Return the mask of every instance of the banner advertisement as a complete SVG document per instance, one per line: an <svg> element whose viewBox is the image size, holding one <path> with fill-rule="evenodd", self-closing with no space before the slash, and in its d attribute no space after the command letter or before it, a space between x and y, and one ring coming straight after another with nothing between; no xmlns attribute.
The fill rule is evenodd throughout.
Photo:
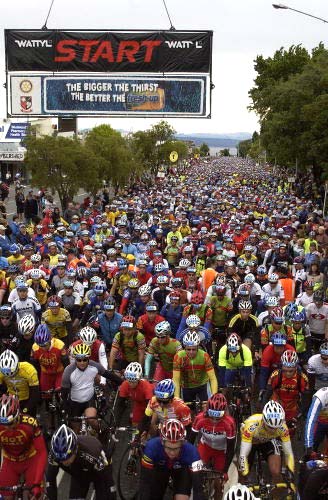
<svg viewBox="0 0 328 500"><path fill-rule="evenodd" d="M211 69L212 39L213 31L141 31L129 32L119 31L101 32L97 31L25 30L5 30L6 66L6 71L53 72L120 72L149 73L159 72L172 73L209 73Z"/></svg>
<svg viewBox="0 0 328 500"><path fill-rule="evenodd" d="M18 142L24 139L27 133L28 125L30 125L26 122L0 122L0 142Z"/></svg>
<svg viewBox="0 0 328 500"><path fill-rule="evenodd" d="M20 152L2 151L0 151L0 161L8 162L9 161L17 162L18 161L24 161L25 156L25 152L24 151Z"/></svg>
<svg viewBox="0 0 328 500"><path fill-rule="evenodd" d="M137 75L129 77L90 77L81 76L77 77L43 76L11 76L11 112L12 116L69 115L104 115L123 116L127 115L162 116L186 116L205 117L207 110L207 98L208 76L167 78L163 77L141 77Z"/></svg>

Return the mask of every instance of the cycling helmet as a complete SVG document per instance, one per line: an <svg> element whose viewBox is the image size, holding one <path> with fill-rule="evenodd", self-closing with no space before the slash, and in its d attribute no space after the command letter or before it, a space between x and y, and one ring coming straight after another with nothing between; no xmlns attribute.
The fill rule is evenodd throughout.
<svg viewBox="0 0 328 500"><path fill-rule="evenodd" d="M293 313L292 320L294 322L305 322L306 320L306 313L304 307L301 311L297 311Z"/></svg>
<svg viewBox="0 0 328 500"><path fill-rule="evenodd" d="M158 284L167 284L169 280L169 278L165 275L161 275L157 277L156 282Z"/></svg>
<svg viewBox="0 0 328 500"><path fill-rule="evenodd" d="M103 309L106 310L114 310L116 306L116 302L114 298L115 297L109 296L103 303Z"/></svg>
<svg viewBox="0 0 328 500"><path fill-rule="evenodd" d="M197 291L198 292L194 292L191 297L191 304L194 305L202 305L204 303L204 299L202 293Z"/></svg>
<svg viewBox="0 0 328 500"><path fill-rule="evenodd" d="M107 250L107 254L109 257L114 256L118 255L117 254L116 250L113 248L111 248Z"/></svg>
<svg viewBox="0 0 328 500"><path fill-rule="evenodd" d="M27 290L28 288L28 286L26 282L25 283L25 278L21 277L15 279L15 283L17 290Z"/></svg>
<svg viewBox="0 0 328 500"><path fill-rule="evenodd" d="M191 264L191 262L187 259L181 259L179 262L179 267L182 268L188 268Z"/></svg>
<svg viewBox="0 0 328 500"><path fill-rule="evenodd" d="M267 274L267 270L265 266L263 265L259 265L261 266L258 266L257 270L257 274L260 276L265 276Z"/></svg>
<svg viewBox="0 0 328 500"><path fill-rule="evenodd" d="M135 318L131 315L127 315L122 318L122 321L120 327L123 328L133 328L135 325Z"/></svg>
<svg viewBox="0 0 328 500"><path fill-rule="evenodd" d="M200 319L197 315L193 314L191 314L191 315L187 317L186 322L187 327L192 328L197 328L201 325L201 321Z"/></svg>
<svg viewBox="0 0 328 500"><path fill-rule="evenodd" d="M0 356L0 370L2 374L9 377L13 376L17 373L19 366L19 359L17 355L12 351L8 349L7 348Z"/></svg>
<svg viewBox="0 0 328 500"><path fill-rule="evenodd" d="M230 260L229 260L225 262L225 267L235 267L236 265L234 261Z"/></svg>
<svg viewBox="0 0 328 500"><path fill-rule="evenodd" d="M88 269L84 266L77 266L76 269L77 276L80 278L84 278L86 277L88 273Z"/></svg>
<svg viewBox="0 0 328 500"><path fill-rule="evenodd" d="M236 352L240 350L240 342L241 344L240 337L235 333L231 333L227 339L227 349L231 352Z"/></svg>
<svg viewBox="0 0 328 500"><path fill-rule="evenodd" d="M320 290L318 290L314 292L313 297L313 302L323 302L324 298L324 295L322 291Z"/></svg>
<svg viewBox="0 0 328 500"><path fill-rule="evenodd" d="M158 323L157 323L154 329L156 337L165 337L171 334L171 326L169 322L167 321L162 321Z"/></svg>
<svg viewBox="0 0 328 500"><path fill-rule="evenodd" d="M279 279L279 276L275 273L271 273L270 275L269 273L268 279L269 283L278 283Z"/></svg>
<svg viewBox="0 0 328 500"><path fill-rule="evenodd" d="M31 279L34 280L34 279L37 280L42 278L43 274L41 270L39 269L31 269L29 273Z"/></svg>
<svg viewBox="0 0 328 500"><path fill-rule="evenodd" d="M66 279L63 283L63 287L66 288L72 288L73 290L74 285L73 281L67 280Z"/></svg>
<svg viewBox="0 0 328 500"><path fill-rule="evenodd" d="M164 266L163 263L158 263L154 264L154 272L157 273L162 272L164 270Z"/></svg>
<svg viewBox="0 0 328 500"><path fill-rule="evenodd" d="M152 290L150 286L148 285L143 285L139 287L138 292L139 296L146 296L151 295Z"/></svg>
<svg viewBox="0 0 328 500"><path fill-rule="evenodd" d="M126 368L124 372L124 378L129 381L133 382L138 381L142 378L142 366L137 362L131 362Z"/></svg>
<svg viewBox="0 0 328 500"><path fill-rule="evenodd" d="M20 405L18 397L15 395L8 394L3 394L0 399L0 424L4 425L8 425L13 423L18 420L20 413Z"/></svg>
<svg viewBox="0 0 328 500"><path fill-rule="evenodd" d="M55 295L53 295L48 298L48 306L49 308L60 307L61 303L61 299L57 296Z"/></svg>
<svg viewBox="0 0 328 500"><path fill-rule="evenodd" d="M237 264L238 268L241 269L245 269L247 266L247 262L243 259L238 259Z"/></svg>
<svg viewBox="0 0 328 500"><path fill-rule="evenodd" d="M76 344L73 349L73 356L75 359L84 358L89 358L91 355L91 349L89 345L81 343L77 344Z"/></svg>
<svg viewBox="0 0 328 500"><path fill-rule="evenodd" d="M18 325L18 330L21 335L28 335L32 333L33 333L35 326L35 320L34 316L30 314L26 314L19 320Z"/></svg>
<svg viewBox="0 0 328 500"><path fill-rule="evenodd" d="M251 245L247 245L244 247L244 251L247 252L251 252L253 251L253 247Z"/></svg>
<svg viewBox="0 0 328 500"><path fill-rule="evenodd" d="M0 307L0 318L11 318L12 316L12 309L10 305L9 304L5 304Z"/></svg>
<svg viewBox="0 0 328 500"><path fill-rule="evenodd" d="M179 277L174 277L171 279L171 283L172 287L177 288L181 288L183 284L183 279Z"/></svg>
<svg viewBox="0 0 328 500"><path fill-rule="evenodd" d="M41 255L39 254L33 254L30 259L32 263L37 263L41 261Z"/></svg>
<svg viewBox="0 0 328 500"><path fill-rule="evenodd" d="M15 274L19 273L19 267L16 265L10 265L7 270L7 274Z"/></svg>
<svg viewBox="0 0 328 500"><path fill-rule="evenodd" d="M304 258L302 256L298 256L294 258L293 263L296 264L303 264Z"/></svg>
<svg viewBox="0 0 328 500"><path fill-rule="evenodd" d="M281 363L282 367L285 367L296 368L298 364L298 357L296 352L291 350L287 350L282 354L281 359Z"/></svg>
<svg viewBox="0 0 328 500"><path fill-rule="evenodd" d="M187 331L183 338L183 343L184 347L198 347L200 343L200 337L198 333L194 331Z"/></svg>
<svg viewBox="0 0 328 500"><path fill-rule="evenodd" d="M47 325L45 324L39 324L37 328L34 335L34 342L40 346L44 346L51 341L51 333Z"/></svg>
<svg viewBox="0 0 328 500"><path fill-rule="evenodd" d="M272 321L282 324L284 320L284 313L283 309L279 306L275 307L270 311L270 317Z"/></svg>
<svg viewBox="0 0 328 500"><path fill-rule="evenodd" d="M118 259L117 263L118 269L123 270L121 269L126 269L128 266L128 264L126 260L124 259Z"/></svg>
<svg viewBox="0 0 328 500"><path fill-rule="evenodd" d="M97 283L96 284L93 289L96 295L101 295L106 292L107 288L106 283L102 281L101 281Z"/></svg>
<svg viewBox="0 0 328 500"><path fill-rule="evenodd" d="M285 417L285 413L283 407L276 401L271 400L266 403L263 409L263 419L266 425L272 428L279 428L283 424Z"/></svg>
<svg viewBox="0 0 328 500"><path fill-rule="evenodd" d="M70 269L68 269L67 274L68 277L71 278L75 278L76 276L76 270L72 268Z"/></svg>
<svg viewBox="0 0 328 500"><path fill-rule="evenodd" d="M238 288L238 292L237 292L239 296L244 297L248 297L250 294L250 288L248 284L241 284Z"/></svg>
<svg viewBox="0 0 328 500"><path fill-rule="evenodd" d="M215 285L215 290L218 296L219 295L224 295L226 291L226 286L224 285L218 284L220 285Z"/></svg>
<svg viewBox="0 0 328 500"><path fill-rule="evenodd" d="M207 408L207 413L209 417L216 418L222 418L227 408L227 401L224 395L220 393L217 393L213 395L208 399Z"/></svg>
<svg viewBox="0 0 328 500"><path fill-rule="evenodd" d="M140 284L139 280L137 278L133 278L128 281L128 287L134 289L135 289L139 288Z"/></svg>
<svg viewBox="0 0 328 500"><path fill-rule="evenodd" d="M279 299L275 296L273 296L267 295L264 300L266 308L267 307L277 307L279 303L278 300Z"/></svg>
<svg viewBox="0 0 328 500"><path fill-rule="evenodd" d="M179 420L175 419L168 419L163 422L160 429L160 434L163 441L168 441L175 442L184 441L186 436L185 426Z"/></svg>
<svg viewBox="0 0 328 500"><path fill-rule="evenodd" d="M154 391L154 393L156 397L159 401L166 401L173 398L174 396L175 389L175 385L172 379L164 379L158 383Z"/></svg>
<svg viewBox="0 0 328 500"><path fill-rule="evenodd" d="M97 334L95 330L91 327L89 326L85 326L85 327L81 329L79 336L83 343L89 346L90 346L94 343L97 338Z"/></svg>
<svg viewBox="0 0 328 500"><path fill-rule="evenodd" d="M319 351L321 355L328 355L328 342L325 342L320 345Z"/></svg>
<svg viewBox="0 0 328 500"><path fill-rule="evenodd" d="M239 483L235 485L231 486L224 496L224 500L257 500L257 499L247 486Z"/></svg>
<svg viewBox="0 0 328 500"><path fill-rule="evenodd" d="M74 431L68 427L64 424L57 429L52 437L51 442L51 450L56 460L60 462L65 461L71 457L77 450L78 444L77 437Z"/></svg>
<svg viewBox="0 0 328 500"><path fill-rule="evenodd" d="M154 312L158 311L158 306L157 302L153 301L150 301L146 304L145 309L146 311L150 312Z"/></svg>
<svg viewBox="0 0 328 500"><path fill-rule="evenodd" d="M274 345L286 345L287 341L287 338L284 332L279 331L274 333L273 333L270 338L270 342Z"/></svg>
<svg viewBox="0 0 328 500"><path fill-rule="evenodd" d="M157 242L154 240L150 240L149 242L149 246L157 246Z"/></svg>
<svg viewBox="0 0 328 500"><path fill-rule="evenodd" d="M252 305L250 301L242 300L241 300L238 305L239 310L250 310L252 309Z"/></svg>
<svg viewBox="0 0 328 500"><path fill-rule="evenodd" d="M98 276L92 276L90 279L90 284L96 284L100 282L101 280L102 279Z"/></svg>
<svg viewBox="0 0 328 500"><path fill-rule="evenodd" d="M226 277L223 275L218 275L215 281L215 284L218 286L225 286L226 284Z"/></svg>
<svg viewBox="0 0 328 500"><path fill-rule="evenodd" d="M245 276L244 281L247 284L252 285L255 281L255 276L251 273L250 273Z"/></svg>
<svg viewBox="0 0 328 500"><path fill-rule="evenodd" d="M298 307L295 303L291 302L284 307L283 312L284 316L287 321L291 321L295 313L298 312Z"/></svg>
<svg viewBox="0 0 328 500"><path fill-rule="evenodd" d="M309 288L313 289L315 284L313 281L307 280L305 281L304 281L303 285L303 289L309 289Z"/></svg>
<svg viewBox="0 0 328 500"><path fill-rule="evenodd" d="M19 245L15 244L11 244L9 248L9 252L13 254L20 253L20 249Z"/></svg>

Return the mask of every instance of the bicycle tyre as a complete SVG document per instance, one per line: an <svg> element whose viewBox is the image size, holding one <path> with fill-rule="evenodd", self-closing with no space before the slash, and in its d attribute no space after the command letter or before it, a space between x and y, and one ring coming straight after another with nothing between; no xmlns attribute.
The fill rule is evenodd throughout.
<svg viewBox="0 0 328 500"><path fill-rule="evenodd" d="M134 500L138 497L140 490L141 461L138 455L136 457L136 470L135 474L131 475L127 474L127 466L130 455L131 449L129 445L125 450L122 456L119 464L117 480L117 488L120 500Z"/></svg>

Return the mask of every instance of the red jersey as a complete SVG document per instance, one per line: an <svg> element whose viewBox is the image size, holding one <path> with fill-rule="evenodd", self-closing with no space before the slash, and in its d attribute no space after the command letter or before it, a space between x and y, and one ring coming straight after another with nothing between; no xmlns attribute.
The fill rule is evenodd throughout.
<svg viewBox="0 0 328 500"><path fill-rule="evenodd" d="M41 368L41 372L49 374L54 374L63 372L64 369L61 358L67 354L64 342L56 338L52 338L51 342L51 346L49 350L45 349L42 347L35 343L33 344L31 357L39 362Z"/></svg>
<svg viewBox="0 0 328 500"><path fill-rule="evenodd" d="M3 425L0 424L0 447L3 451L3 456L12 461L19 462L23 461L35 455L37 452L33 442L37 438L42 438L42 434L38 424L37 420L30 416L31 415L21 414L17 425L13 426Z"/></svg>
<svg viewBox="0 0 328 500"><path fill-rule="evenodd" d="M132 422L135 424L139 424L143 418L148 402L153 396L153 388L152 384L147 381L142 379L134 389L129 385L128 381L124 381L121 385L119 389L119 396L123 398L129 398L132 402Z"/></svg>
<svg viewBox="0 0 328 500"><path fill-rule="evenodd" d="M274 346L270 344L264 350L262 354L261 363L261 367L269 368L272 369L276 367L280 366L281 360L281 355L282 355L284 351L289 350L295 351L294 347L289 344L284 345L284 349L283 352L278 353L274 351Z"/></svg>
<svg viewBox="0 0 328 500"><path fill-rule="evenodd" d="M205 411L197 415L192 425L192 430L195 432L200 432L201 436L200 442L216 450L225 451L227 447L227 439L234 439L236 435L236 425L234 420L230 415L225 415L220 419L216 421L212 420L207 416Z"/></svg>
<svg viewBox="0 0 328 500"><path fill-rule="evenodd" d="M137 322L137 328L145 337L146 345L148 346L153 338L155 337L155 331L154 333L155 326L159 323L166 320L165 319L164 317L158 314L156 314L154 321L150 322L150 321L147 314L142 314L139 318Z"/></svg>
<svg viewBox="0 0 328 500"><path fill-rule="evenodd" d="M167 419L172 419L172 418L180 420L185 426L189 425L191 422L191 415L190 408L179 398L175 397L171 400L169 404L161 406L157 400L156 396L153 396L149 402L147 407L145 411L145 416L152 417L155 413L160 423Z"/></svg>
<svg viewBox="0 0 328 500"><path fill-rule="evenodd" d="M309 388L308 379L304 373L296 370L294 376L289 378L285 376L281 370L275 370L271 375L269 381L269 385L271 385L273 392L271 399L278 401L284 408L286 415L286 421L296 417L299 412L300 393L302 393Z"/></svg>

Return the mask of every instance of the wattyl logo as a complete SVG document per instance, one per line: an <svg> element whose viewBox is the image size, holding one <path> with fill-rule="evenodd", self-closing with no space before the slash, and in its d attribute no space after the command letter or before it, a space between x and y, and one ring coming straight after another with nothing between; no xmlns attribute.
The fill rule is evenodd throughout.
<svg viewBox="0 0 328 500"><path fill-rule="evenodd" d="M51 48L52 46L52 41L50 40L43 40L37 39L33 40L23 39L21 40L15 40L15 43L21 48Z"/></svg>

